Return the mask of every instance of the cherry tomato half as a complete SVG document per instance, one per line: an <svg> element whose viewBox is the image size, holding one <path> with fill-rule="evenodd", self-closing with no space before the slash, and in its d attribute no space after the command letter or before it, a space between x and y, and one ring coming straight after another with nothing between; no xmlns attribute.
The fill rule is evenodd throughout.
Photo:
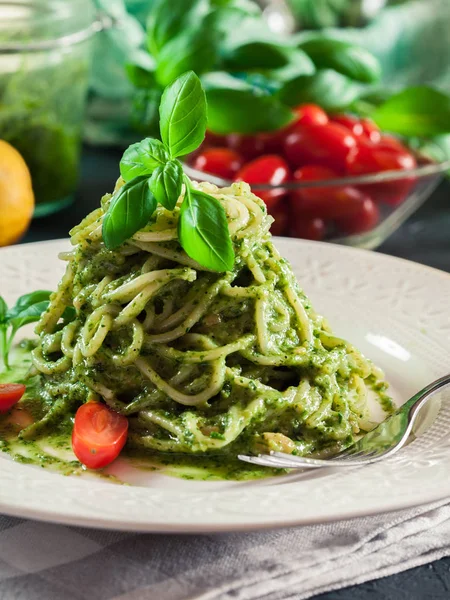
<svg viewBox="0 0 450 600"><path fill-rule="evenodd" d="M297 106L294 110L297 116L296 124L311 125L323 125L328 124L329 120L328 116L324 110L317 105L313 104L304 104Z"/></svg>
<svg viewBox="0 0 450 600"><path fill-rule="evenodd" d="M264 155L244 165L237 175L235 181L244 181L250 184L269 184L275 186L281 185L287 181L290 177L289 167L284 159L277 155ZM281 187L275 189L260 191L256 189L256 194L266 203L269 211L277 205L281 198L286 194L286 190Z"/></svg>
<svg viewBox="0 0 450 600"><path fill-rule="evenodd" d="M312 218L292 217L290 224L290 234L294 237L317 241L323 240L326 233L326 226L324 221L319 218Z"/></svg>
<svg viewBox="0 0 450 600"><path fill-rule="evenodd" d="M228 148L211 148L201 152L195 159L192 166L196 169L228 180L233 179L236 174L242 166L243 161L238 153Z"/></svg>
<svg viewBox="0 0 450 600"><path fill-rule="evenodd" d="M379 144L361 143L347 158L347 172L352 175L370 174L384 171L414 169L417 164L413 155L397 141L387 142L383 138ZM397 180L361 186L367 192L377 201L384 202L391 205L397 205L404 201L414 183L415 178L406 176Z"/></svg>
<svg viewBox="0 0 450 600"><path fill-rule="evenodd" d="M287 235L288 231L289 215L289 209L287 204L285 200L282 200L274 209L270 211L271 216L275 219L271 226L270 230L272 235L277 236L282 236Z"/></svg>
<svg viewBox="0 0 450 600"><path fill-rule="evenodd" d="M301 166L305 164L312 163L323 165L341 171L345 171L346 160L349 154L356 146L356 138L344 127L336 123L329 123L326 125L300 125L296 126L286 139L284 148L285 154L289 162L295 166Z"/></svg>
<svg viewBox="0 0 450 600"><path fill-rule="evenodd" d="M24 394L26 390L26 386L22 384L10 383L5 384L0 384L0 413L7 412L21 399Z"/></svg>
<svg viewBox="0 0 450 600"><path fill-rule="evenodd" d="M363 233L372 229L379 222L379 210L377 206L370 198L366 197L358 210L354 214L340 218L335 220L337 226L340 232L349 235Z"/></svg>
<svg viewBox="0 0 450 600"><path fill-rule="evenodd" d="M79 461L90 469L97 469L105 467L117 458L126 442L128 430L128 422L127 418L113 411L103 403L97 402L86 402L76 412L72 436L72 448Z"/></svg>

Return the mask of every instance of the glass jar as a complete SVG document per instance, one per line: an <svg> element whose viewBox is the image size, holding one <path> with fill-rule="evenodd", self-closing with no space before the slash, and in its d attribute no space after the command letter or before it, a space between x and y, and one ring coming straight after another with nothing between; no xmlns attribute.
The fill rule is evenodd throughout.
<svg viewBox="0 0 450 600"><path fill-rule="evenodd" d="M71 203L77 183L82 127L89 74L91 38L97 29L94 8L90 0L0 0L0 138L8 142L20 152L30 169L36 201L35 216L42 216L55 212Z"/></svg>

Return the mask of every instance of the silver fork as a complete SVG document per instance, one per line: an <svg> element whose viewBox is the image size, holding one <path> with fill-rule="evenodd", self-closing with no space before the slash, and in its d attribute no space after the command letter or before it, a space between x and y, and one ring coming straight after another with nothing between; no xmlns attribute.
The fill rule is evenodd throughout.
<svg viewBox="0 0 450 600"><path fill-rule="evenodd" d="M351 446L328 459L318 459L295 456L285 453L272 451L268 454L260 454L256 456L239 455L238 459L250 463L275 468L303 469L308 468L333 467L351 467L360 466L375 462L391 456L400 450L408 440L419 412L434 394L450 384L450 373L436 380L417 393L405 403L393 414L371 431L367 433Z"/></svg>

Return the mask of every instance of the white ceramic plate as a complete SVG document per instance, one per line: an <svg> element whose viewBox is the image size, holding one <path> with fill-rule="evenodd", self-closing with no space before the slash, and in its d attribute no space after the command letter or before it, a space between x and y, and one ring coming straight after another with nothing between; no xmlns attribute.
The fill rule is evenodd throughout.
<svg viewBox="0 0 450 600"><path fill-rule="evenodd" d="M417 439L392 459L363 468L343 471L329 469L245 482L187 481L147 471L137 471L120 462L115 473L133 486L118 485L93 477L67 477L39 468L16 463L0 454L0 512L9 514L70 524L141 531L193 532L243 530L325 522L405 508L450 496L450 394L442 394L426 417ZM279 238L277 244L281 253L291 261L298 279L318 310L327 316L335 331L356 345L384 369L397 398L405 400L427 383L450 370L450 276L439 271L379 254L337 246ZM64 266L57 258L58 252L67 248L66 240L12 247L0 251L0 292L9 302L29 290L55 288Z"/></svg>

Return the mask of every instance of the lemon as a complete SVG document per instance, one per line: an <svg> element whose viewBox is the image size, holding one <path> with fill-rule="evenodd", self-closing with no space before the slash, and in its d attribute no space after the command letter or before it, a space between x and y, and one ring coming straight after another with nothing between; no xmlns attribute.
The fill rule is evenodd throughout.
<svg viewBox="0 0 450 600"><path fill-rule="evenodd" d="M0 140L0 246L5 246L16 242L26 232L32 217L35 203L30 172L20 153L4 140Z"/></svg>

